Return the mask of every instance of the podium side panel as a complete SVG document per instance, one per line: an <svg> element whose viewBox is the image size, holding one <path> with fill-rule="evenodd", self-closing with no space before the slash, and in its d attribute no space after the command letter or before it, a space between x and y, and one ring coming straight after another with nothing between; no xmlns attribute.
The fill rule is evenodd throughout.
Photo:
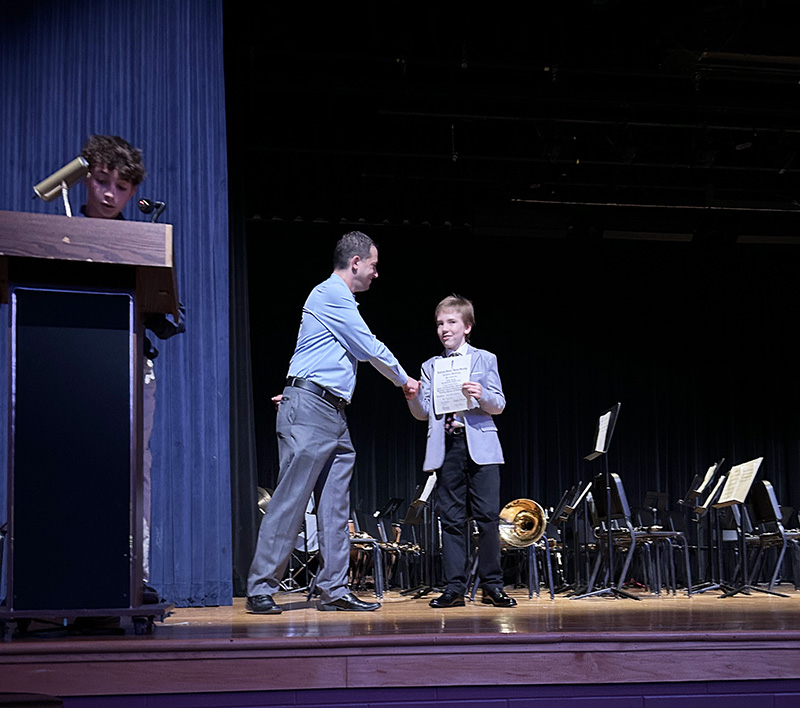
<svg viewBox="0 0 800 708"><path fill-rule="evenodd" d="M131 527L131 453L134 410L132 366L134 359L134 297L132 293L17 288L12 291L12 479L10 539L11 605L14 610L121 608L131 606L131 547L135 532Z"/></svg>

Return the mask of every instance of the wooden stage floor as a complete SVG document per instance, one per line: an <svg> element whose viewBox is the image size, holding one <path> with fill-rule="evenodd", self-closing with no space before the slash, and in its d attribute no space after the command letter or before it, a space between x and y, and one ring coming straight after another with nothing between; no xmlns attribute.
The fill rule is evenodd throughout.
<svg viewBox="0 0 800 708"><path fill-rule="evenodd" d="M149 636L136 636L129 627L123 636L76 636L65 632L31 633L0 643L0 685L5 692L36 692L62 696L141 695L145 675L148 693L158 694L427 686L499 686L798 679L800 675L800 592L780 586L788 599L757 593L721 599L718 592L678 597L641 595L642 601L604 597L573 600L560 596L528 599L526 590L511 591L520 604L514 609L499 609L478 603L439 611L428 607L429 597L416 599L391 591L380 610L370 613L322 613L296 593L275 596L285 612L276 616L247 615L241 597L231 607L175 609Z"/></svg>

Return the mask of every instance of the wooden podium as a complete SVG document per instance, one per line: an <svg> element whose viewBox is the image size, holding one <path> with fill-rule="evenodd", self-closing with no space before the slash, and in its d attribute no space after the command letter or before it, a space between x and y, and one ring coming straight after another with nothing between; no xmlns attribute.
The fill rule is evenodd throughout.
<svg viewBox="0 0 800 708"><path fill-rule="evenodd" d="M7 303L9 342L9 461L5 599L0 606L0 620L103 615L157 616L162 606L142 605L142 383L143 321L145 313L179 313L170 225L8 212L0 212L0 301Z"/></svg>

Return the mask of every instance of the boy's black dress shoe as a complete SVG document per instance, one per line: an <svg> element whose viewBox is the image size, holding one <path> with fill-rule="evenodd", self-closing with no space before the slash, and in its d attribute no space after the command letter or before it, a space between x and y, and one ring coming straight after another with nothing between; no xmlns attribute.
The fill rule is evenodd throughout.
<svg viewBox="0 0 800 708"><path fill-rule="evenodd" d="M317 609L321 611L373 611L380 608L382 604L375 602L366 602L360 599L350 592L343 597L328 603L318 602Z"/></svg>
<svg viewBox="0 0 800 708"><path fill-rule="evenodd" d="M264 594L262 595L257 595L247 598L246 605L247 612L253 614L279 614L283 611L274 601L271 595Z"/></svg>
<svg viewBox="0 0 800 708"><path fill-rule="evenodd" d="M442 595L430 601L429 605L434 608L460 607L465 606L465 601L463 595L460 595L452 591L446 590Z"/></svg>
<svg viewBox="0 0 800 708"><path fill-rule="evenodd" d="M506 608L515 607L517 604L516 600L507 595L502 588L483 589L482 604L491 604L497 607L502 607Z"/></svg>

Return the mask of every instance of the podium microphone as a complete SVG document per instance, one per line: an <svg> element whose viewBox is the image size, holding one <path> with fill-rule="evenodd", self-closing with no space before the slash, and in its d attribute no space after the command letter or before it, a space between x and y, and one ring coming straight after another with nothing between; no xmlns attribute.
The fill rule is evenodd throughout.
<svg viewBox="0 0 800 708"><path fill-rule="evenodd" d="M79 156L51 175L34 186L34 193L45 202L49 202L53 200L60 194L71 187L89 171L89 164L85 158Z"/></svg>
<svg viewBox="0 0 800 708"><path fill-rule="evenodd" d="M152 214L150 221L151 223L155 223L159 217L164 211L166 207L164 202L141 198L138 202L139 209L145 214Z"/></svg>

